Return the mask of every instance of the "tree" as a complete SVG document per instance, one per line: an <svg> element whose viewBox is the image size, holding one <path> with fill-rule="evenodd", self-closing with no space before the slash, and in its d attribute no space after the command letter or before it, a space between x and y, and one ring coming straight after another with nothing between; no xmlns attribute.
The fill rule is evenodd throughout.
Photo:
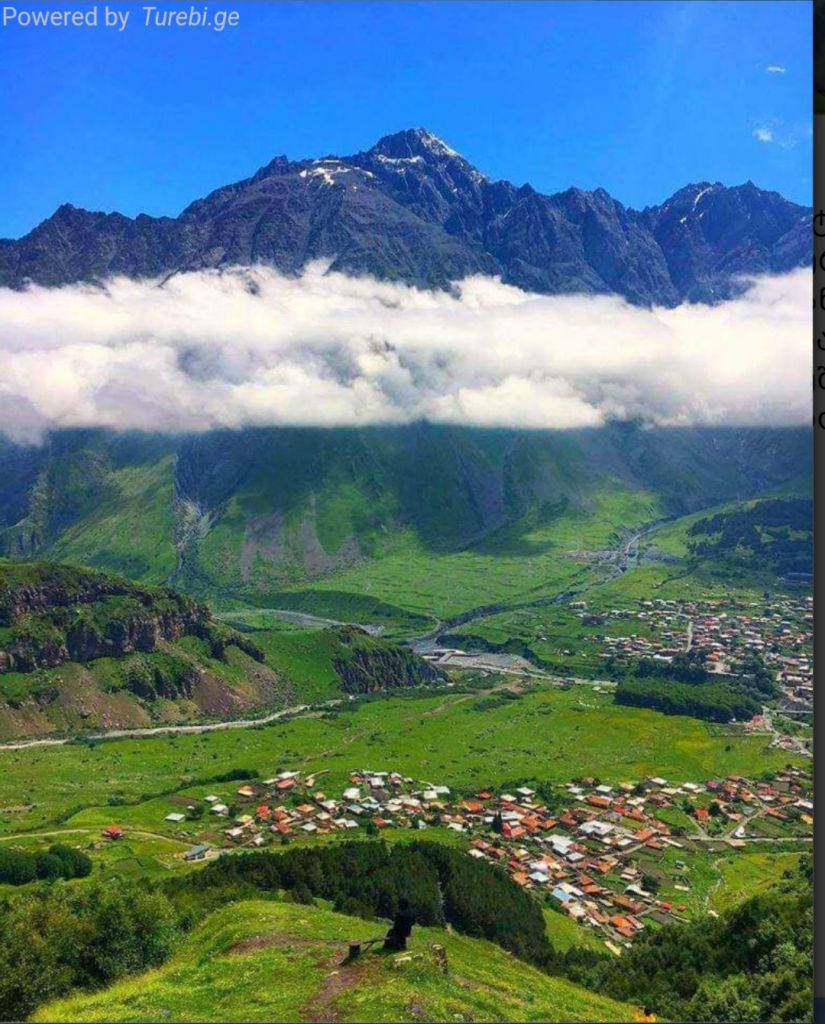
<svg viewBox="0 0 825 1024"><path fill-rule="evenodd" d="M64 876L64 866L63 861L52 853L45 851L40 851L35 856L35 870L38 879L51 881Z"/></svg>

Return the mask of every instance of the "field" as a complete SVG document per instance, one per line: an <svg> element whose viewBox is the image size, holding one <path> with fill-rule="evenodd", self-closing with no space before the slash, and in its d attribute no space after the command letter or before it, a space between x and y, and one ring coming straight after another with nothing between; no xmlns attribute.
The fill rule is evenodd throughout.
<svg viewBox="0 0 825 1024"><path fill-rule="evenodd" d="M59 819L66 826L117 823L176 836L181 829L162 820L173 807L162 793L179 790L185 796L231 795L237 786L209 782L216 775L236 767L256 769L266 777L285 767L328 772L323 784L332 790L341 789L351 769L362 767L393 769L460 790L527 780L565 782L578 775L593 774L613 783L656 773L675 781L698 781L732 772L754 777L793 758L786 752L768 748L764 736L720 735L697 720L678 716L666 717L649 710L614 706L610 696L580 685L567 690L542 685L501 707L477 708L478 695L409 696L357 701L338 714L300 717L266 726L166 738L122 740L0 751L0 832L41 829Z"/></svg>
<svg viewBox="0 0 825 1024"><path fill-rule="evenodd" d="M100 993L67 998L39 1008L33 1021L256 1021L293 1020L384 1021L409 1020L634 1021L635 1009L585 990L563 979L549 977L489 943L433 928L415 928L405 957L369 951L351 965L343 965L349 939L381 936L387 925L339 915L322 908L258 900L239 903L218 912L199 927L167 965L146 975L120 982Z"/></svg>
<svg viewBox="0 0 825 1024"><path fill-rule="evenodd" d="M425 618L447 618L477 606L543 598L605 578L606 569L594 564L593 554L617 546L621 530L628 532L661 514L655 498L643 491L629 491L618 488L594 494L590 508L566 508L538 521L520 521L463 550L442 553L426 547L410 533L399 536L379 560L341 570L303 590L286 591L286 595L306 595L306 609L339 618L363 621L365 597ZM280 594L256 595L256 603L292 607L289 597Z"/></svg>

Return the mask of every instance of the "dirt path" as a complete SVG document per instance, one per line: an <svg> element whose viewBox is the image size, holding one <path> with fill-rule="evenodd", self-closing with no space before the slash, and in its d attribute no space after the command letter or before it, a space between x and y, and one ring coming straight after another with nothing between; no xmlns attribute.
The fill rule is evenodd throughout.
<svg viewBox="0 0 825 1024"><path fill-rule="evenodd" d="M341 963L339 953L329 958L323 966L328 970L320 988L304 1005L301 1011L301 1020L310 1024L335 1024L339 1019L335 1003L344 992L358 984L368 983L377 977L381 961L368 954L350 963Z"/></svg>
<svg viewBox="0 0 825 1024"><path fill-rule="evenodd" d="M337 1021L338 1017L334 1003L346 990L375 976L382 961L368 952L357 959L347 963L348 944L346 940L317 938L285 932L274 932L245 938L226 950L223 956L236 956L273 948L287 950L294 948L323 952L322 958L313 965L323 973L323 979L319 988L301 1008L300 1020L314 1024Z"/></svg>
<svg viewBox="0 0 825 1024"><path fill-rule="evenodd" d="M101 830L98 826L86 826L38 832L24 832L0 836L0 842L18 840L25 838L52 838L69 834L86 833L92 833L99 834ZM171 836L156 832L129 829L129 834L136 837L159 839L177 844L183 847L188 847L192 844Z"/></svg>
<svg viewBox="0 0 825 1024"><path fill-rule="evenodd" d="M249 728L267 724L288 716L300 714L309 710L310 705L300 705L283 709L260 718L242 720L241 719L198 724L144 728L111 730L104 733L84 734L78 740L83 743L90 741L110 739L141 738L174 734L194 734L238 728ZM16 750L41 746L61 746L74 741L67 738L50 738L46 739L19 741L0 744L0 750ZM343 698L335 698L317 706L321 708L337 706L343 702Z"/></svg>

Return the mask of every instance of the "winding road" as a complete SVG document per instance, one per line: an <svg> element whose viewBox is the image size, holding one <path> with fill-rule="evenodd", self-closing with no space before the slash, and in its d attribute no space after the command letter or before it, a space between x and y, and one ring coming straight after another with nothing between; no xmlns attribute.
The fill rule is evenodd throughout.
<svg viewBox="0 0 825 1024"><path fill-rule="evenodd" d="M0 744L0 750L18 750L32 747L59 746L74 742L85 743L89 741L129 738L142 738L174 734L200 733L265 725L282 718L299 714L309 710L335 706L343 703L344 698L336 698L325 702L312 705L300 705L279 710L261 718L232 720L198 724L114 730L96 734L83 734L79 739L59 738L38 739Z"/></svg>

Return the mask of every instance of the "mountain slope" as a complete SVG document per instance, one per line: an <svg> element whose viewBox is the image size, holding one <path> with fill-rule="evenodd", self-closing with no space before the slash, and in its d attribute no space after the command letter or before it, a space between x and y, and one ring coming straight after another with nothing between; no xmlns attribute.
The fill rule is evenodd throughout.
<svg viewBox="0 0 825 1024"><path fill-rule="evenodd" d="M456 429L417 425L397 429L325 430L279 429L213 433L199 437L155 439L93 432L55 435L42 449L5 447L10 483L0 510L0 551L16 558L45 557L93 565L152 583L170 582L188 592L228 600L242 598L364 624L397 618L399 605L426 616L439 610L418 599L413 569L418 564L432 585L441 572L455 590L472 562L486 597L467 596L476 605L497 597L492 565L502 566L509 590L536 586L532 574L542 560L545 585L557 582L559 558L571 570L570 550L605 547L612 531L758 494L810 472L810 437L806 430L646 430L630 424L614 424L599 430L555 432ZM319 580L359 601L343 616L333 604L286 604L269 597ZM381 585L393 565L398 586Z"/></svg>
<svg viewBox="0 0 825 1024"><path fill-rule="evenodd" d="M732 188L705 182L686 186L665 203L638 212L625 207L601 188L591 192L574 188L548 197L530 187L490 181L442 141L421 128L383 137L369 150L351 156L292 161L280 155L249 178L218 189L187 207L177 218L128 217L78 209L66 203L21 240L0 240L0 284L18 288L27 280L51 286L121 274L131 277L163 276L182 270L261 263L295 274L311 260L324 259L336 270L439 288L473 273L500 275L505 282L540 293L616 293L637 304L675 305L684 300L713 302L738 292L738 275L786 271L809 263L811 217L806 209L749 183Z"/></svg>
<svg viewBox="0 0 825 1024"><path fill-rule="evenodd" d="M59 732L142 727L218 717L232 717L256 707L287 704L294 692L288 682L267 665L262 651L247 638L215 622L204 606L165 588L138 587L121 578L94 571L46 562L13 563L0 559L0 736L5 739Z"/></svg>
<svg viewBox="0 0 825 1024"><path fill-rule="evenodd" d="M509 955L491 943L432 928L415 928L407 954L367 953L350 965L342 965L349 940L373 938L386 932L386 922L367 922L316 907L274 902L251 901L230 905L212 916L192 934L181 951L167 965L146 975L117 983L101 993L66 998L40 1008L32 1019L39 1021L199 1021L413 1021L418 1020L633 1021L636 1013L630 1005L602 997L560 978L552 978Z"/></svg>
<svg viewBox="0 0 825 1024"><path fill-rule="evenodd" d="M206 720L239 718L242 714L361 693L443 682L445 675L409 650L351 627L313 631L273 631L259 628L246 636L214 620L205 606L166 588L140 587L105 573L49 562L10 562L0 558L0 740L60 733L134 729Z"/></svg>

